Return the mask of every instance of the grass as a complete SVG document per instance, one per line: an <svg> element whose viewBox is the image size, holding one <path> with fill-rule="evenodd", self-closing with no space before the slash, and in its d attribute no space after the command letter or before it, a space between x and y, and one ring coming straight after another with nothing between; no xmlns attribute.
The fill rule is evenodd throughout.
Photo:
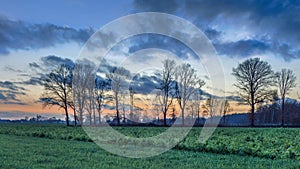
<svg viewBox="0 0 300 169"><path fill-rule="evenodd" d="M293 159L300 160L300 128L222 128L218 128L209 140L204 144L197 142L202 128L195 128L190 131L187 137L178 144L174 149L181 150L186 150L198 152L209 152L221 154L232 154L265 158L272 159ZM0 124L0 134L5 134L21 136L46 137L52 139L72 140L88 142L93 142L81 128L68 127L60 125L44 125L38 124L34 125L30 124ZM156 135L166 130L166 128L136 127L116 127L115 129L126 135L134 137L147 137ZM156 145L159 144L168 144L168 142L164 143L152 143L148 143ZM115 140L108 140L109 143L115 143ZM172 140L172 134L168 140Z"/></svg>
<svg viewBox="0 0 300 169"><path fill-rule="evenodd" d="M113 155L101 149L94 142L86 142L71 140L52 139L26 136L19 136L3 134L0 134L0 168L11 169L28 168L32 169L37 168L49 169L48 168L58 169L107 168L111 169L118 168L174 168L172 169L179 168L205 168L209 169L214 168L220 169L224 168L243 169L253 168L257 169L282 168L289 168L293 169L300 168L300 161L293 159L270 159L253 157L249 156L227 155L208 153L179 150L171 150L158 156L142 159L132 159Z"/></svg>

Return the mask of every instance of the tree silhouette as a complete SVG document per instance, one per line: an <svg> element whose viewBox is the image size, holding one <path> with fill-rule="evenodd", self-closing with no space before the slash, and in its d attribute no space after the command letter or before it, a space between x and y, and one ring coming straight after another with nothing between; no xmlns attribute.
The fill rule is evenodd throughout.
<svg viewBox="0 0 300 169"><path fill-rule="evenodd" d="M273 91L271 91L270 87L274 85L274 74L272 70L270 65L266 62L262 61L258 58L251 58L239 64L237 68L233 68L233 76L236 78L237 82L233 85L239 89L241 98L248 103L251 107L251 125L253 128L254 124L254 118L255 106L257 103L261 103L265 101L266 99L270 99L271 96L272 98Z"/></svg>
<svg viewBox="0 0 300 169"><path fill-rule="evenodd" d="M99 77L95 79L95 95L97 104L98 120L100 125L101 123L101 117L102 109L105 103L105 94L109 89L109 83L105 80L99 78L101 77Z"/></svg>
<svg viewBox="0 0 300 169"><path fill-rule="evenodd" d="M163 61L163 66L161 83L159 87L158 87L160 90L161 91L159 95L160 97L159 99L161 104L163 108L162 110L163 112L164 122L164 126L167 126L166 118L168 110L172 104L175 94L174 75L175 77L176 64L174 60L167 59Z"/></svg>
<svg viewBox="0 0 300 169"><path fill-rule="evenodd" d="M196 74L196 70L192 68L190 64L184 63L178 66L177 66L175 75L176 79L176 95L177 101L181 110L182 120L182 124L184 127L184 123L185 111L187 102L190 98L197 90L197 84L201 83L200 82L200 79L198 78Z"/></svg>
<svg viewBox="0 0 300 169"><path fill-rule="evenodd" d="M121 90L125 90L124 88L126 81L125 83L125 79L129 77L130 76L130 72L128 72L125 68L119 67L120 68L116 68L111 72L107 74L107 77L110 82L112 94L112 98L114 99L115 109L116 111L117 125L120 125L120 114L119 110Z"/></svg>
<svg viewBox="0 0 300 169"><path fill-rule="evenodd" d="M231 111L233 110L233 109L230 104L228 100L225 100L223 114L223 122L225 126L226 120L226 114Z"/></svg>
<svg viewBox="0 0 300 169"><path fill-rule="evenodd" d="M44 88L45 90L40 99L43 103L45 108L47 106L52 106L54 105L64 109L65 113L67 126L69 126L69 116L68 109L70 104L73 100L72 99L72 88L71 90L72 84L72 67L64 64L59 66L59 67L48 74L47 74L45 79L44 80Z"/></svg>
<svg viewBox="0 0 300 169"><path fill-rule="evenodd" d="M292 70L286 69L282 69L281 72L276 73L277 81L279 89L279 91L281 98L281 126L284 126L285 112L285 100L286 96L291 89L295 87L296 87L296 77L293 72Z"/></svg>
<svg viewBox="0 0 300 169"><path fill-rule="evenodd" d="M83 125L83 117L84 111L88 108L87 106L90 101L92 101L90 96L93 89L94 79L95 74L94 71L94 65L93 65L89 63L77 63L74 68L73 73L73 80L72 78L73 84L73 97L75 107L76 107L79 114L79 120L81 125ZM91 120L91 119L92 118L88 119Z"/></svg>

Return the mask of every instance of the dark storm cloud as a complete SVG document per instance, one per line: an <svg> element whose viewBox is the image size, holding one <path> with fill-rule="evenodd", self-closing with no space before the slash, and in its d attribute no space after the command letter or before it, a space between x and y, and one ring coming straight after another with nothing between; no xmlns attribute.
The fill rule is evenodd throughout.
<svg viewBox="0 0 300 169"><path fill-rule="evenodd" d="M221 51L217 51L220 53L227 54L231 57L246 57L253 54L261 54L265 52L270 52L277 56L282 57L287 61L293 59L300 58L300 49L298 44L300 44L300 20L298 19L300 15L300 1L290 0L277 0L271 1L249 0L240 1L222 0L188 0L184 1L177 1L164 5L153 2L134 1L133 6L140 11L155 11L171 13L184 17L191 21L203 30L206 35L213 41L220 38L221 32L225 36L235 36L225 31L230 25L230 29L235 29L237 33L245 31L249 33L251 37L241 37L240 39L229 42L216 44ZM217 29L211 29L210 25L217 26ZM246 30L241 29L241 24Z"/></svg>
<svg viewBox="0 0 300 169"><path fill-rule="evenodd" d="M217 19L225 23L225 28L227 23L233 25L236 23L242 23L246 26L253 36L258 38L251 40L242 40L238 42L231 42L219 45L219 48L226 48L234 50L234 54L241 54L242 57L252 54L262 53L264 51L272 52L276 55L282 57L287 61L297 58L300 58L299 51L300 35L299 31L300 29L300 20L298 19L300 15L300 1L286 0L264 1L252 0L238 1L222 0L224 1L214 0L207 1L203 0L196 1L192 0L187 0L185 3L185 13L190 16L195 17L197 21L205 23L210 23ZM259 42L261 37L266 36L268 37L268 44L264 44L264 42ZM240 28L236 27L237 32ZM222 24L220 28L222 30Z"/></svg>
<svg viewBox="0 0 300 169"><path fill-rule="evenodd" d="M290 61L294 59L300 58L300 50L296 49L292 46L285 43L280 43L271 41L261 40L251 39L247 39L249 40L242 40L234 42L218 43L214 43L214 45L219 54L224 55L231 57L247 57L255 55L263 54L267 52L275 53L273 54L276 56L281 57L286 61Z"/></svg>
<svg viewBox="0 0 300 169"><path fill-rule="evenodd" d="M224 0L223 1L215 0L208 1L202 0L198 1L188 0L185 3L185 11L190 14L205 19L214 19L218 17L224 18L224 20L236 20L236 22L249 22L255 24L255 26L263 31L277 31L273 33L286 34L297 33L298 37L300 36L298 32L300 27L300 22L297 18L299 17L300 13L300 1L288 0L263 1L255 0L236 1ZM245 17L245 21L240 18L241 16ZM266 26L271 29L271 30L266 29Z"/></svg>
<svg viewBox="0 0 300 169"><path fill-rule="evenodd" d="M21 21L14 21L7 18L3 16L0 16L0 54L9 54L13 50L18 50L20 49L25 50L36 49L54 46L54 45L59 44L70 42L74 42L83 43L89 38L94 31L93 29L76 29L68 27L64 27L46 23L47 24L32 24Z"/></svg>
<svg viewBox="0 0 300 169"><path fill-rule="evenodd" d="M188 57L187 54L188 53L192 54L195 58L199 58L196 55L190 48L180 41L171 37L162 35L152 34L148 33L150 34L147 34L137 35L128 39L122 42L125 43L130 44L129 51L127 52L132 53L133 53L143 49L154 48L163 49L161 50L166 50L181 58L187 59L186 58Z"/></svg>
<svg viewBox="0 0 300 169"><path fill-rule="evenodd" d="M269 49L269 46L265 43L261 41L255 40L242 40L235 42L231 42L219 44L215 44L216 49L219 53L220 54L224 54L233 57L247 57L255 54L259 54L263 53Z"/></svg>

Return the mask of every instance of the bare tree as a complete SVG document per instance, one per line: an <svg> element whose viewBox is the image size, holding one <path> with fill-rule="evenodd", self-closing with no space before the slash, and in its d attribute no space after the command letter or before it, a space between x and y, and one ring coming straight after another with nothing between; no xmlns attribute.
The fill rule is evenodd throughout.
<svg viewBox="0 0 300 169"><path fill-rule="evenodd" d="M79 114L79 120L81 125L83 125L83 120L84 110L86 110L87 102L90 93L88 93L89 90L93 90L92 89L88 89L94 84L94 79L93 81L94 75L93 70L94 72L94 68L91 64L85 63L79 63L75 65L73 72L73 97L74 103L76 107Z"/></svg>
<svg viewBox="0 0 300 169"><path fill-rule="evenodd" d="M176 64L174 60L167 59L163 61L162 80L160 85L159 88L161 90L160 97L160 101L163 108L164 126L167 126L166 118L169 107L171 106L175 95L174 77L175 76Z"/></svg>
<svg viewBox="0 0 300 169"><path fill-rule="evenodd" d="M196 74L196 70L192 68L190 64L184 63L176 67L177 70L175 74L176 80L176 95L177 101L181 110L182 121L182 125L184 126L184 122L185 112L187 102L190 98L192 94L193 94L197 91L197 87L196 87L199 82L199 79Z"/></svg>
<svg viewBox="0 0 300 169"><path fill-rule="evenodd" d="M130 102L130 113L133 114L134 102L134 96L135 92L132 86L129 87Z"/></svg>
<svg viewBox="0 0 300 169"><path fill-rule="evenodd" d="M86 90L85 90L87 82L84 78L84 69L82 64L76 64L73 71L73 95L74 107L76 106L79 113L79 121L81 126L83 123L83 114L85 98L86 94L85 95Z"/></svg>
<svg viewBox="0 0 300 169"><path fill-rule="evenodd" d="M295 87L296 87L296 77L293 72L292 70L286 69L282 69L281 72L276 73L277 81L279 89L279 91L281 98L281 126L284 126L285 112L285 100L286 96L291 89Z"/></svg>
<svg viewBox="0 0 300 169"><path fill-rule="evenodd" d="M74 92L73 94L73 98L72 96L73 100L72 98L71 100L68 104L70 108L71 107L73 110L74 122L74 126L77 126L77 122L78 118L77 119L76 106L74 100Z"/></svg>
<svg viewBox="0 0 300 169"><path fill-rule="evenodd" d="M70 102L72 102L72 88L71 90L72 84L72 67L65 65L61 65L56 69L51 72L51 73L47 74L45 79L44 82L44 87L45 91L40 99L44 104L44 108L46 106L50 106L54 105L64 109L66 118L66 123L68 127L69 125L69 115L68 110Z"/></svg>
<svg viewBox="0 0 300 169"><path fill-rule="evenodd" d="M242 99L248 103L251 107L251 125L253 128L254 124L254 120L255 106L257 103L261 103L273 96L272 95L273 93L270 88L270 87L274 85L274 74L272 70L270 65L266 62L262 61L258 58L251 58L239 64L237 68L233 68L233 76L236 78L237 82L233 85L236 87L240 90L240 95Z"/></svg>
<svg viewBox="0 0 300 169"><path fill-rule="evenodd" d="M95 94L97 105L98 119L100 125L101 123L101 119L102 109L105 103L105 95L109 88L109 83L106 81L98 77L98 78L95 79Z"/></svg>
<svg viewBox="0 0 300 169"><path fill-rule="evenodd" d="M87 111L90 123L91 126L92 124L96 125L96 121L95 106L96 97L95 96L95 73L93 67L90 67L85 69L87 70L85 71L89 72L87 76L87 82L88 80L87 87L86 91L87 89L86 95L87 93L85 104L85 110Z"/></svg>
<svg viewBox="0 0 300 169"><path fill-rule="evenodd" d="M225 100L224 104L223 117L223 122L225 126L226 122L226 117L227 113L233 111L233 109L230 104L228 100Z"/></svg>
<svg viewBox="0 0 300 169"><path fill-rule="evenodd" d="M199 124L201 109L201 101L202 89L201 89L206 83L202 80L200 78L196 87L196 91L192 94L191 99L191 105L190 103L191 109L192 111L196 112L197 116L197 119L196 124Z"/></svg>
<svg viewBox="0 0 300 169"><path fill-rule="evenodd" d="M128 105L127 102L128 102L127 99L128 92L126 91L122 91L121 90L120 95L121 108L123 116L122 120L123 118L123 123L126 123L126 110Z"/></svg>
<svg viewBox="0 0 300 169"><path fill-rule="evenodd" d="M206 101L205 104L202 105L202 108L207 111L207 112L210 117L211 118L216 115L217 115L215 111L214 110L215 105L216 107L216 103L217 99L213 98L215 97L211 95L210 96Z"/></svg>
<svg viewBox="0 0 300 169"><path fill-rule="evenodd" d="M157 117L157 120L159 123L160 119L159 117L162 112L163 112L163 108L161 92L162 91L158 90L156 91L155 92L155 93L153 97L153 99L151 103L151 105L156 117Z"/></svg>
<svg viewBox="0 0 300 169"><path fill-rule="evenodd" d="M198 122L200 119L200 111L201 113L200 107L202 106L200 106L202 91L202 87L206 84L205 81L204 81L200 79L199 79L198 83L197 90L195 93L195 101L197 106L196 107Z"/></svg>
<svg viewBox="0 0 300 169"><path fill-rule="evenodd" d="M113 98L115 102L116 117L117 121L117 125L120 125L120 117L119 106L121 90L124 89L125 81L126 77L130 76L130 72L121 67L119 68L115 68L111 73L107 74L107 77L111 83L111 89L113 94Z"/></svg>

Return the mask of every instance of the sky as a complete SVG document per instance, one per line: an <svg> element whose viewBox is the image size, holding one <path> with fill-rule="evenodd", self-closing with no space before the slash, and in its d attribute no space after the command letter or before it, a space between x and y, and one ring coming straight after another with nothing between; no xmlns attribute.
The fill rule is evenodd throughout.
<svg viewBox="0 0 300 169"><path fill-rule="evenodd" d="M226 80L225 85L227 95L236 95L236 90L233 86L234 78L231 74L233 68L246 59L253 57L258 57L270 64L275 72L285 68L293 70L296 76L298 85L290 92L289 97L296 99L298 90L300 93L300 32L300 2L291 0L260 1L256 0L233 1L227 0L188 0L184 1L174 0L149 1L129 0L120 1L114 0L90 0L86 1L78 0L53 0L49 1L29 0L25 1L19 0L0 0L0 118L6 118L10 115L13 117L31 114L59 115L64 112L55 108L43 108L38 99L43 91L41 84L41 77L59 64L74 62L79 56L86 41L99 29L118 18L131 14L143 12L160 12L174 15L183 18L197 26L208 38L216 50L223 68ZM158 48L179 55L183 55L192 52L178 41L160 36L137 36L116 45L114 56L129 55L136 61L145 62L147 56L136 59L134 55L148 48ZM161 57L153 51L153 56ZM209 91L209 86L203 89ZM203 75L204 80L207 75Z"/></svg>

